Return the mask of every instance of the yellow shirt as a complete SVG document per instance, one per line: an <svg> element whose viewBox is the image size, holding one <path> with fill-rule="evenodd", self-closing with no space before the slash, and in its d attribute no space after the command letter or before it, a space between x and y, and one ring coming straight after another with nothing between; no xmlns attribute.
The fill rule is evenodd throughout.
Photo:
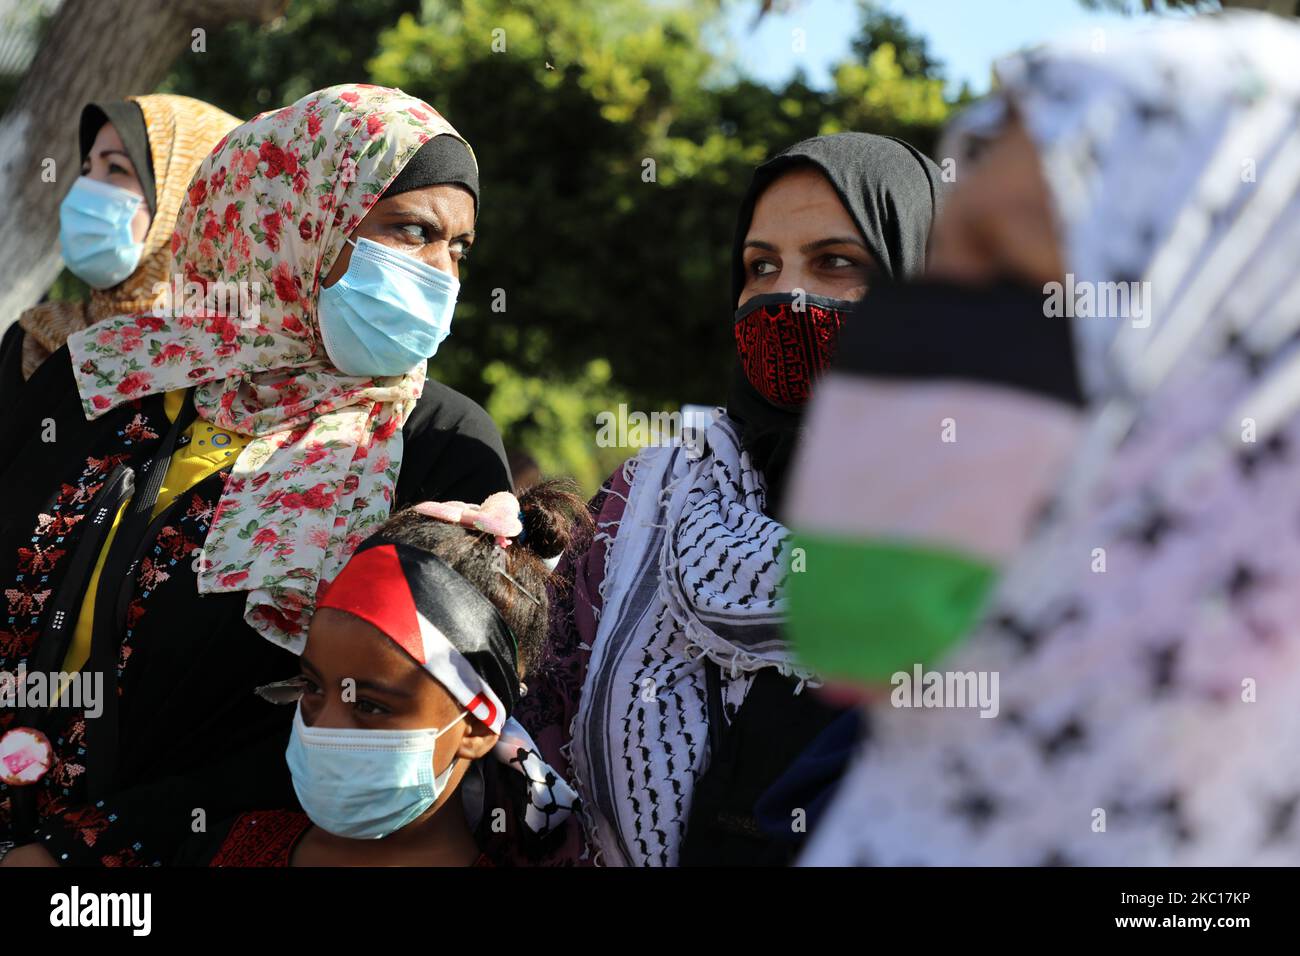
<svg viewBox="0 0 1300 956"><path fill-rule="evenodd" d="M252 438L216 427L198 417L184 432L190 442L174 450L158 498L152 510L152 517L156 518L168 508L178 496L234 461ZM94 568L82 603L71 643L61 670L67 673L79 672L89 657L93 628L95 597L101 572L123 514L129 502L129 497L119 508ZM178 389L164 394L164 410L169 420L174 422L183 407L186 389Z"/></svg>

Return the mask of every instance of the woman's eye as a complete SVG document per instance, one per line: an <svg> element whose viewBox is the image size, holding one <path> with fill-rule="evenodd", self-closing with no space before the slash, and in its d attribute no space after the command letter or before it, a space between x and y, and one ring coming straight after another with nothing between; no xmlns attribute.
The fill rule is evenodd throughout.
<svg viewBox="0 0 1300 956"><path fill-rule="evenodd" d="M756 276L763 276L771 274L779 270L776 264L768 260L757 260L751 264L751 272Z"/></svg>
<svg viewBox="0 0 1300 956"><path fill-rule="evenodd" d="M356 703L356 708L361 712L370 715L381 715L389 712L387 708L366 699L359 699Z"/></svg>
<svg viewBox="0 0 1300 956"><path fill-rule="evenodd" d="M109 164L109 173L113 175L124 175L128 176L131 175L130 171L120 165L114 164Z"/></svg>
<svg viewBox="0 0 1300 956"><path fill-rule="evenodd" d="M462 261L467 260L470 248L470 244L462 240L452 242L450 247L452 254Z"/></svg>
<svg viewBox="0 0 1300 956"><path fill-rule="evenodd" d="M409 223L400 227L400 231L405 235L420 242L424 243L428 241L428 234L425 226L417 223Z"/></svg>
<svg viewBox="0 0 1300 956"><path fill-rule="evenodd" d="M320 687L314 681L304 676L299 679L299 685L304 695L318 695L320 692Z"/></svg>
<svg viewBox="0 0 1300 956"><path fill-rule="evenodd" d="M856 265L854 261L844 256L836 255L829 255L824 258L823 263L824 267L834 269L852 267Z"/></svg>

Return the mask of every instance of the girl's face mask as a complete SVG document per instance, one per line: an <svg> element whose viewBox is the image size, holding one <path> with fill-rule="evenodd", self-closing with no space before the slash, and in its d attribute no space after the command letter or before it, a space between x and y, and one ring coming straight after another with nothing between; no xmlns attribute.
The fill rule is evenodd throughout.
<svg viewBox="0 0 1300 956"><path fill-rule="evenodd" d="M60 206L60 242L63 259L69 270L93 288L102 290L118 285L136 270L143 253L143 243L133 240L132 221L143 200L141 196L122 188L83 176L78 178Z"/></svg>
<svg viewBox="0 0 1300 956"><path fill-rule="evenodd" d="M331 286L321 290L318 307L319 325L325 350L335 367L349 375L380 377L404 374L432 356L449 333L460 282L451 275L367 238L347 242L355 247L345 273Z"/></svg>
<svg viewBox="0 0 1300 956"><path fill-rule="evenodd" d="M435 774L433 766L436 740L469 713L463 710L448 726L435 730L386 730L311 728L304 723L299 705L286 755L298 801L313 823L336 836L354 839L381 839L412 823L434 805L445 789L456 762L455 757L442 772Z"/></svg>
<svg viewBox="0 0 1300 956"><path fill-rule="evenodd" d="M793 409L804 405L809 399L813 382L830 364L842 325L858 302L799 292L783 292L757 295L749 299L737 310L734 331L737 350L748 381L765 400L777 407Z"/></svg>

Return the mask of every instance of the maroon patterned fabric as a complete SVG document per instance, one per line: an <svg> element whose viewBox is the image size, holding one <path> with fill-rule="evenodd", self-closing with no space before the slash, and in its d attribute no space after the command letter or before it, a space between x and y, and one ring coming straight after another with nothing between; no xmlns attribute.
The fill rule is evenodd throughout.
<svg viewBox="0 0 1300 956"><path fill-rule="evenodd" d="M303 813L285 810L273 810L246 813L237 818L217 852L209 863L210 867L289 867L294 846L311 825L310 819Z"/></svg>
<svg viewBox="0 0 1300 956"><path fill-rule="evenodd" d="M814 302L810 297L797 312L790 301L763 301L741 315L734 327L738 353L748 381L765 400L778 407L793 408L804 405L810 397L812 383L829 365L846 314L845 310Z"/></svg>
<svg viewBox="0 0 1300 956"><path fill-rule="evenodd" d="M303 835L312 825L309 817L301 812L285 810L271 810L246 813L237 818L207 866L214 867L289 867L295 847ZM471 867L491 867L495 865L488 855L481 853Z"/></svg>

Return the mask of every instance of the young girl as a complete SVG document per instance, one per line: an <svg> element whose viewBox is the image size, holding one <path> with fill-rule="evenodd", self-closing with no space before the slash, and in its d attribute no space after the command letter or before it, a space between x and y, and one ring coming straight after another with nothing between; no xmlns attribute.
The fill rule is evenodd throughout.
<svg viewBox="0 0 1300 956"><path fill-rule="evenodd" d="M287 759L303 812L279 810L243 814L200 847L192 845L182 862L222 866L485 866L506 851L543 843L571 813L577 794L542 761L530 736L509 715L526 689L521 680L542 650L548 622L547 582L576 522L588 521L582 501L556 482L531 487L520 500L505 492L492 495L481 506L428 502L399 512L366 541L326 590L312 620L298 678L260 689L267 700L298 704Z"/></svg>

